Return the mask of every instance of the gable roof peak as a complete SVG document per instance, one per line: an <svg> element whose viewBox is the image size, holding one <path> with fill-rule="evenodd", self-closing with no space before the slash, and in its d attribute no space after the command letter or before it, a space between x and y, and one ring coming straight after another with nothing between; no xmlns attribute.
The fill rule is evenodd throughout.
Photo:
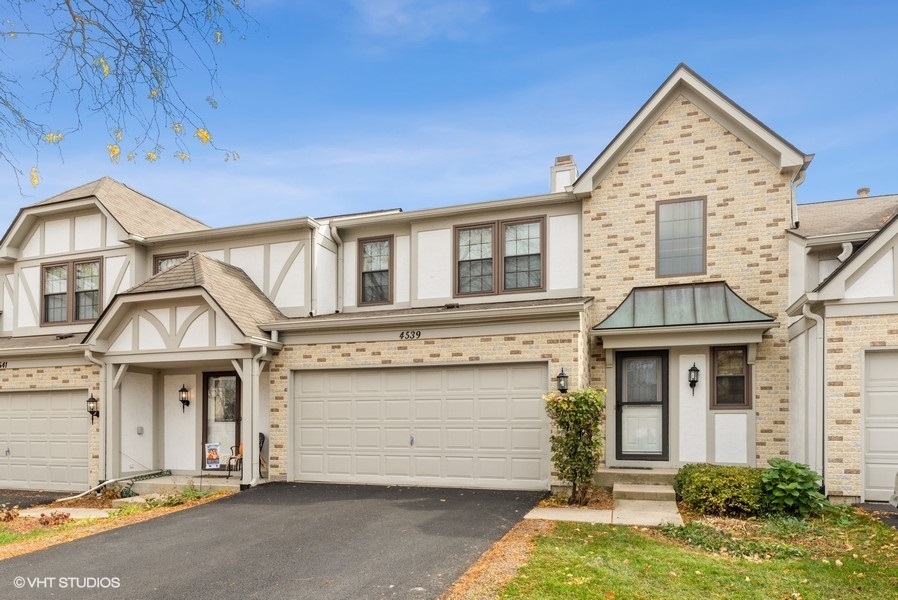
<svg viewBox="0 0 898 600"><path fill-rule="evenodd" d="M608 173L635 144L677 97L685 96L700 109L784 172L794 172L798 182L814 156L803 153L705 80L685 63L679 63L669 76L574 183L573 193L587 193L595 189Z"/></svg>

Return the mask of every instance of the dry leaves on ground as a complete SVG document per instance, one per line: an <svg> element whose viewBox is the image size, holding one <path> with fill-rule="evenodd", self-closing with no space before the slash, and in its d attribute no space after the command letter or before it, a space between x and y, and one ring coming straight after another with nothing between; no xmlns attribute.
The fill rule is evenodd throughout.
<svg viewBox="0 0 898 600"><path fill-rule="evenodd" d="M516 525L486 552L441 596L439 600L485 600L495 598L499 590L513 578L521 567L527 563L532 555L536 537L553 532L556 523L550 521L526 519Z"/></svg>

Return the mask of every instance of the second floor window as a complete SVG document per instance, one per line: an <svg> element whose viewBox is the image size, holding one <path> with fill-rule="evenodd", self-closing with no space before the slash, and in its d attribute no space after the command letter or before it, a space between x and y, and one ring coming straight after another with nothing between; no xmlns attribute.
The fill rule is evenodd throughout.
<svg viewBox="0 0 898 600"><path fill-rule="evenodd" d="M702 274L706 271L706 257L705 199L695 199L659 202L656 208L656 273L659 277Z"/></svg>
<svg viewBox="0 0 898 600"><path fill-rule="evenodd" d="M100 259L93 259L84 261L75 261L44 266L42 270L43 304L43 322L49 324L57 324L74 322L91 321L98 318L100 310Z"/></svg>
<svg viewBox="0 0 898 600"><path fill-rule="evenodd" d="M488 294L540 290L544 288L544 218L488 223L456 228L455 240L456 272L456 295L484 295Z"/></svg>
<svg viewBox="0 0 898 600"><path fill-rule="evenodd" d="M154 269L153 273L157 274L181 263L187 258L187 252L180 252L182 253L177 253L158 255L154 255Z"/></svg>
<svg viewBox="0 0 898 600"><path fill-rule="evenodd" d="M360 304L383 304L392 302L391 285L391 258L392 236L380 238L359 239L360 285Z"/></svg>

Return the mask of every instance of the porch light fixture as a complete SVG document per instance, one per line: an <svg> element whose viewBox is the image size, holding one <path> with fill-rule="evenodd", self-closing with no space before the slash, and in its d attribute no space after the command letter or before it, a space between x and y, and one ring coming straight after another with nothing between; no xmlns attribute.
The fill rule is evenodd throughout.
<svg viewBox="0 0 898 600"><path fill-rule="evenodd" d="M91 392L90 397L86 400L87 407L87 411L91 416L91 423L93 423L95 417L99 416L98 401Z"/></svg>
<svg viewBox="0 0 898 600"><path fill-rule="evenodd" d="M190 405L189 392L185 385L183 384L178 393L179 400L182 404L182 412L186 412L186 407Z"/></svg>
<svg viewBox="0 0 898 600"><path fill-rule="evenodd" d="M556 377L557 388L560 393L565 393L568 391L569 375L565 374L563 366L561 370Z"/></svg>
<svg viewBox="0 0 898 600"><path fill-rule="evenodd" d="M698 381L700 372L695 363L688 370L688 379L689 385L692 390L692 394L694 397L694 390Z"/></svg>

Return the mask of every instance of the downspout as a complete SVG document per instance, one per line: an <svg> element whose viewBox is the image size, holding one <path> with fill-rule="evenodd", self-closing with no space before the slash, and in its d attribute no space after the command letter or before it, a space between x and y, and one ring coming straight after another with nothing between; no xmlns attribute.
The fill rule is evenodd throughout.
<svg viewBox="0 0 898 600"><path fill-rule="evenodd" d="M802 315L816 322L816 343L819 366L817 401L819 406L817 413L816 424L820 442L820 449L819 453L823 492L825 495L826 481L825 477L826 461L826 444L825 397L826 385L824 319L819 315L811 311L809 304L805 303L802 307Z"/></svg>
<svg viewBox="0 0 898 600"><path fill-rule="evenodd" d="M797 220L797 209L796 188L803 182L805 173L804 166L798 168L794 174L790 179L790 209L791 219L790 223L792 228L799 229L799 223Z"/></svg>
<svg viewBox="0 0 898 600"><path fill-rule="evenodd" d="M105 375L106 368L105 363L95 358L92 353L91 349L85 349L85 358L90 362L100 367L100 388L99 393L101 399L105 397L106 405L101 412L103 420L110 418L110 412L108 408L110 401L108 394L105 393L106 382ZM99 463L98 478L100 482L105 481L107 472L106 467L106 433L108 429L108 424L101 420L99 430L99 447L98 456Z"/></svg>
<svg viewBox="0 0 898 600"><path fill-rule="evenodd" d="M309 277L310 303L310 310L309 317L318 313L317 298L317 279L316 274L318 269L317 265L318 249L318 227L311 231L311 241Z"/></svg>
<svg viewBox="0 0 898 600"><path fill-rule="evenodd" d="M330 229L331 235L337 244L337 267L336 271L337 285L337 295L336 312L342 313L343 309L343 291L344 249L343 242L339 235L337 227L331 224Z"/></svg>

